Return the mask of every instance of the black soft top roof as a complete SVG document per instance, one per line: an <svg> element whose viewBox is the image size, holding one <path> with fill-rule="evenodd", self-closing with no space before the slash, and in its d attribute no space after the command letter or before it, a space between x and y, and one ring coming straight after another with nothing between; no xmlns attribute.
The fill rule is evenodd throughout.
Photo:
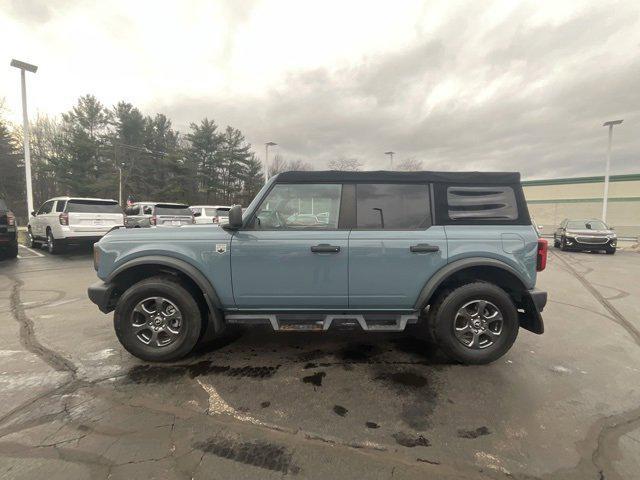
<svg viewBox="0 0 640 480"><path fill-rule="evenodd" d="M520 172L441 172L429 171L407 172L385 171L337 171L290 171L277 174L276 182L375 182L408 183L423 183L427 182L465 184L515 184L520 183Z"/></svg>

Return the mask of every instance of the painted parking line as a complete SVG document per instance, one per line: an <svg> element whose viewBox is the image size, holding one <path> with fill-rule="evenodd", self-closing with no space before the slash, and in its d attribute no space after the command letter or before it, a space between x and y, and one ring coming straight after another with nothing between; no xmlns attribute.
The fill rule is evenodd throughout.
<svg viewBox="0 0 640 480"><path fill-rule="evenodd" d="M28 252L26 256L18 254L17 258L21 259L38 258L44 257L45 255L21 244L19 244L19 247Z"/></svg>

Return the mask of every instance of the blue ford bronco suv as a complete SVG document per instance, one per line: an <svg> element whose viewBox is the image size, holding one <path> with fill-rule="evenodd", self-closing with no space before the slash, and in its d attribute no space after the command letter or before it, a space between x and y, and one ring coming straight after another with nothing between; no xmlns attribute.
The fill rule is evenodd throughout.
<svg viewBox="0 0 640 480"><path fill-rule="evenodd" d="M403 331L408 324L419 323L414 330L439 345L452 360L469 364L485 364L504 355L515 341L520 327L541 335L544 330L541 312L546 302L546 292L535 289L536 274L546 266L547 241L539 239L530 219L518 173L463 172L360 172L314 171L282 173L270 178L243 214L240 206L231 207L228 224L187 226L158 229L120 229L112 231L95 244L94 264L100 281L89 287L88 296L105 313L115 310L114 325L119 342L132 354L147 361L171 361L187 355L199 341L217 337L227 324L268 325L279 331L323 331L340 326L372 331Z"/></svg>

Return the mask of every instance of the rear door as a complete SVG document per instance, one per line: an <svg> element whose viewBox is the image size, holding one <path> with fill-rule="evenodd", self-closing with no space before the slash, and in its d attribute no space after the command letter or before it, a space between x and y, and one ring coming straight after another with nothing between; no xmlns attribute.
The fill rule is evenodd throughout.
<svg viewBox="0 0 640 480"><path fill-rule="evenodd" d="M156 226L162 227L188 225L193 224L193 216L191 211L187 205L181 205L159 204L155 208Z"/></svg>
<svg viewBox="0 0 640 480"><path fill-rule="evenodd" d="M412 310L422 288L430 277L447 263L447 242L443 226L432 225L429 184L362 183L356 185L356 227L351 232L349 239L349 308L364 309Z"/></svg>
<svg viewBox="0 0 640 480"><path fill-rule="evenodd" d="M124 213L116 201L97 200L71 199L67 201L65 211L68 216L68 221L69 227L72 232L85 233L92 233L98 235L106 233L114 227L124 225Z"/></svg>
<svg viewBox="0 0 640 480"><path fill-rule="evenodd" d="M348 229L341 229L339 224L342 184L276 184L258 208L255 216L247 227L235 233L231 245L232 282L235 301L239 309L329 309L344 308L348 306ZM297 220L301 214L312 215L319 212L326 213L326 222L302 223Z"/></svg>

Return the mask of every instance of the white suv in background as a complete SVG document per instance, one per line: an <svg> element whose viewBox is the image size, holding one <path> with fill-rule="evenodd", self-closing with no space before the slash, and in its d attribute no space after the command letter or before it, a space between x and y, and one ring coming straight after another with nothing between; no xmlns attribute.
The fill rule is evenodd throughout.
<svg viewBox="0 0 640 480"><path fill-rule="evenodd" d="M93 243L97 241L114 227L124 226L124 213L116 200L89 198L63 197L56 197L45 202L37 212L32 212L28 225L28 240L31 247L39 247L45 243L49 252L53 254L57 253L70 244Z"/></svg>
<svg viewBox="0 0 640 480"><path fill-rule="evenodd" d="M215 224L228 223L228 217L231 206L219 206L203 205L196 205L188 207L193 213L196 224L209 224L213 223Z"/></svg>

